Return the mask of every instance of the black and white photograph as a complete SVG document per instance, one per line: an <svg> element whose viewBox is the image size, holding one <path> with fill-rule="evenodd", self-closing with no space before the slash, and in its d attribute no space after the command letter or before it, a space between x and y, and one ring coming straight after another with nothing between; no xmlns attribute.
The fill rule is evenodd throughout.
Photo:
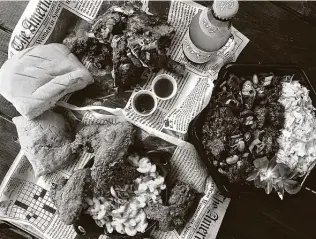
<svg viewBox="0 0 316 239"><path fill-rule="evenodd" d="M0 0L0 239L271 239L315 239L316 189L316 81L316 1L178 0Z"/></svg>

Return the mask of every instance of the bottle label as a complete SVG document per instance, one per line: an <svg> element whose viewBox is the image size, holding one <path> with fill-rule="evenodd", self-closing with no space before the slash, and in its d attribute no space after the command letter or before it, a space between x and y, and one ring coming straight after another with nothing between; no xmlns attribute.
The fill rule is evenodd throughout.
<svg viewBox="0 0 316 239"><path fill-rule="evenodd" d="M214 54L214 52L206 52L199 49L194 45L190 38L189 34L189 30L188 30L183 40L183 50L186 57L190 60L195 63L205 63L209 61L212 57Z"/></svg>
<svg viewBox="0 0 316 239"><path fill-rule="evenodd" d="M229 10L233 9L235 6L235 1L233 0L228 0L224 1L220 1L219 5L219 9L220 11Z"/></svg>
<svg viewBox="0 0 316 239"><path fill-rule="evenodd" d="M223 62L229 62L233 60L235 55L234 53L235 43L234 37L232 34L226 43L222 48L217 51L213 52L206 52L201 50L196 47L190 39L189 32L188 30L184 37L183 44L183 51L186 57L191 61L195 63L205 63L209 61L213 58L215 57L217 58L221 58Z"/></svg>
<svg viewBox="0 0 316 239"><path fill-rule="evenodd" d="M199 18L199 23L200 27L204 34L211 38L219 38L225 35L223 31L222 33L223 29L226 33L227 31L228 30L223 28L225 28L217 26L211 23L208 17L208 8L206 8L202 10L202 11ZM227 28L227 26L225 27Z"/></svg>

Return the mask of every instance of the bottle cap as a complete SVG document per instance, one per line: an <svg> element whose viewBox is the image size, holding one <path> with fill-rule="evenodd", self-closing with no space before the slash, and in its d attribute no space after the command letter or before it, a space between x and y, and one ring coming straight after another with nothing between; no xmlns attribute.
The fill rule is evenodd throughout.
<svg viewBox="0 0 316 239"><path fill-rule="evenodd" d="M214 0L213 5L213 10L215 17L216 17L223 20L228 20L234 17L236 14L239 8L239 4L237 0Z"/></svg>

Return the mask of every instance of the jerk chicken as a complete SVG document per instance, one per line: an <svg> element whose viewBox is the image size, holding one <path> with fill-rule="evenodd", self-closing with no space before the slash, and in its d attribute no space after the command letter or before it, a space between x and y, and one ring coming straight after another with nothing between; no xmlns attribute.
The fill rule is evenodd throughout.
<svg viewBox="0 0 316 239"><path fill-rule="evenodd" d="M252 75L254 76L240 77L233 75L229 75L218 88L208 107L204 124L202 128L202 143L207 155L211 160L219 173L227 177L230 183L246 183L246 179L254 167L253 160L265 156L269 158L273 157L277 152L279 147L277 141L284 123L284 107L278 102L282 89L280 82L280 77L269 74Z"/></svg>
<svg viewBox="0 0 316 239"><path fill-rule="evenodd" d="M86 37L78 37L71 35L65 38L63 43L86 65L91 65L88 69L95 75L100 75L100 71L104 74L108 73L106 70L109 66L112 67L112 75L114 79L114 86L125 89L134 86L140 82L140 76L146 68L153 72L163 68L175 73L183 74L184 70L184 66L170 59L167 54L167 51L170 46L174 30L166 21L157 16L149 15L136 6L129 3L119 6L112 6L103 14L98 17L90 27L90 30ZM101 80L95 80L97 85L105 85Z"/></svg>

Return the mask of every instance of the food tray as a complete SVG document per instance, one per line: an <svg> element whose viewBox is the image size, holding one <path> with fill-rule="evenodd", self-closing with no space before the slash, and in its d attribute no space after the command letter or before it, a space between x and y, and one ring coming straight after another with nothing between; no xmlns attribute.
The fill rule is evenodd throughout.
<svg viewBox="0 0 316 239"><path fill-rule="evenodd" d="M315 89L307 77L304 71L298 67L294 65L273 65L245 64L231 63L222 67L218 75L218 78L215 84L213 91L213 95L217 94L219 88L228 75L232 73L238 76L246 76L261 73L268 73L272 72L276 75L294 75L293 80L297 80L309 90L309 94L311 98L313 105L316 105L316 93ZM212 163L207 157L200 139L202 127L207 111L207 107L191 122L188 133L188 138L189 142L193 144L198 152L201 158L205 163L208 169L210 174L215 182L219 190L224 196L228 197L232 197L241 194L253 193L259 191L263 191L254 187L254 185L246 186L242 186L238 184L231 184L226 177L220 174Z"/></svg>

